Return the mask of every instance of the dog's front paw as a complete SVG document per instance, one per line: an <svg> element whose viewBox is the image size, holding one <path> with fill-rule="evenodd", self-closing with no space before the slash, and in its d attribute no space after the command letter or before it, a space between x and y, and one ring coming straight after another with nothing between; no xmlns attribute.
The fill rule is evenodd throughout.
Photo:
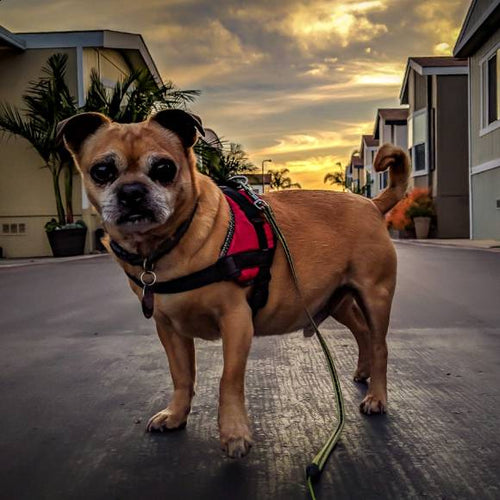
<svg viewBox="0 0 500 500"><path fill-rule="evenodd" d="M252 441L249 434L244 437L232 437L225 439L221 438L221 442L222 450L226 453L229 458L241 458L247 455L250 450L252 446Z"/></svg>
<svg viewBox="0 0 500 500"><path fill-rule="evenodd" d="M386 412L386 408L387 404L385 397L381 398L377 397L372 394L368 394L360 404L360 411L366 415L377 414L382 414Z"/></svg>
<svg viewBox="0 0 500 500"><path fill-rule="evenodd" d="M252 445L252 439L250 431L247 424L240 424L234 423L233 425L221 426L220 435L221 447L228 457L233 458L241 458L248 454Z"/></svg>
<svg viewBox="0 0 500 500"><path fill-rule="evenodd" d="M168 407L154 415L148 422L146 429L149 432L160 432L178 430L185 428L187 423L187 412L179 413L174 412Z"/></svg>

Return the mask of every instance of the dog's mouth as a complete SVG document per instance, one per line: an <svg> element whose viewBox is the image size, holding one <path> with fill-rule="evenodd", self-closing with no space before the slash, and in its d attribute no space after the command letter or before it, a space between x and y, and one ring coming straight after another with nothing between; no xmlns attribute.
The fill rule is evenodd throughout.
<svg viewBox="0 0 500 500"><path fill-rule="evenodd" d="M139 227L154 224L157 222L154 213L150 210L143 210L139 212L132 212L122 215L118 220L116 224L122 226L135 227Z"/></svg>

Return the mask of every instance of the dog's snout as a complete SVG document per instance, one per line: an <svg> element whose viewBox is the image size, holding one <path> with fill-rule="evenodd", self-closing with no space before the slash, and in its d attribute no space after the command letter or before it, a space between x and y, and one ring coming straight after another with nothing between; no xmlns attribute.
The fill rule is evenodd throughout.
<svg viewBox="0 0 500 500"><path fill-rule="evenodd" d="M144 184L140 183L129 183L121 186L117 194L118 202L124 207L131 208L140 206L144 201L146 197L148 190Z"/></svg>

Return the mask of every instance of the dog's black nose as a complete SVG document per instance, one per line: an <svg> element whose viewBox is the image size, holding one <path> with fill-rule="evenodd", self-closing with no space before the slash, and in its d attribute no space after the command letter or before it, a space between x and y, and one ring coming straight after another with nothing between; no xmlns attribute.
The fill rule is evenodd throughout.
<svg viewBox="0 0 500 500"><path fill-rule="evenodd" d="M141 183L132 183L128 184L125 184L121 186L117 194L119 204L124 207L129 208L135 208L140 206L143 202L146 197L148 191L146 186Z"/></svg>

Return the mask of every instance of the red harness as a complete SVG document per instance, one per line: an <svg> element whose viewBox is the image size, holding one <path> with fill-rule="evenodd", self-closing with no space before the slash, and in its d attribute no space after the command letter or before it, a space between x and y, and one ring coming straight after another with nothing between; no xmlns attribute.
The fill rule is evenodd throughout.
<svg viewBox="0 0 500 500"><path fill-rule="evenodd" d="M230 190L223 187L223 190L231 210L231 224L223 246L221 252L221 256L228 256L244 252L268 249L272 251L275 247L275 239L274 234L270 225L261 212L256 209L249 198L243 190ZM241 274L235 279L240 285L246 286L251 283L258 275L261 268L257 266L246 268L241 270ZM228 252L223 252L226 247ZM239 197L244 197L244 201ZM245 204L240 205L241 201Z"/></svg>

